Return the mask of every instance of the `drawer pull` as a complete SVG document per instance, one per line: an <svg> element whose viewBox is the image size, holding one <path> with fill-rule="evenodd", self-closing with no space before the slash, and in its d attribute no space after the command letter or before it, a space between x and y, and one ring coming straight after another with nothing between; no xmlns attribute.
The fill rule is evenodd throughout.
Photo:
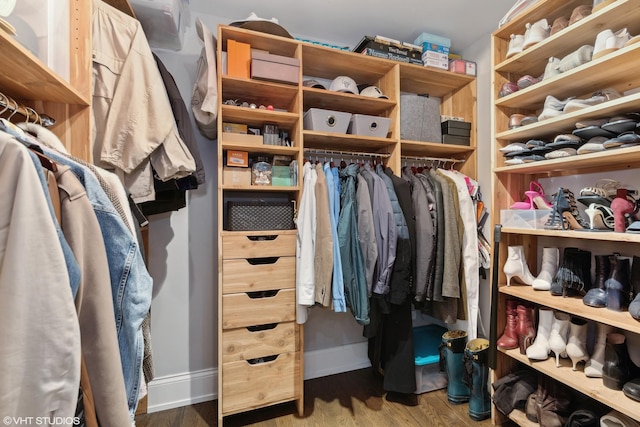
<svg viewBox="0 0 640 427"><path fill-rule="evenodd" d="M269 241L274 240L279 236L277 235L263 235L259 236L247 236L248 239L252 241Z"/></svg>
<svg viewBox="0 0 640 427"><path fill-rule="evenodd" d="M251 332L256 332L273 329L277 327L278 323L270 323L272 324L267 324L252 326L247 327L246 329Z"/></svg>
<svg viewBox="0 0 640 427"><path fill-rule="evenodd" d="M252 365L255 365L267 363L273 361L277 359L278 355L270 355L272 356L259 357L261 358L248 359L247 362Z"/></svg>
<svg viewBox="0 0 640 427"><path fill-rule="evenodd" d="M245 260L251 265L261 265L274 264L278 261L279 257L266 257L262 258L249 258Z"/></svg>
<svg viewBox="0 0 640 427"><path fill-rule="evenodd" d="M248 292L246 293L249 298L253 299L264 298L268 298L276 296L278 294L279 290L267 290L269 291L264 291Z"/></svg>

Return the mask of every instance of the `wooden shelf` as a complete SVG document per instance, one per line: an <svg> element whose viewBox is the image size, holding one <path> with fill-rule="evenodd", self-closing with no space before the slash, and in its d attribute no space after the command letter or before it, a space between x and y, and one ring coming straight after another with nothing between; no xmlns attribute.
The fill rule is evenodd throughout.
<svg viewBox="0 0 640 427"><path fill-rule="evenodd" d="M558 99L564 99L571 96L584 96L589 97L592 93L605 88L613 88L621 92L640 86L640 76L635 70L635 65L640 57L640 43L636 43L594 60L568 71L501 98L497 99L495 103L497 107L505 107L534 110L542 108L546 97L551 94Z"/></svg>
<svg viewBox="0 0 640 427"><path fill-rule="evenodd" d="M640 146L626 148L606 150L601 152L572 156L563 158L526 163L521 165L505 166L495 167L494 173L519 174L565 174L569 171L581 171L585 172L594 171L620 170L640 167Z"/></svg>
<svg viewBox="0 0 640 427"><path fill-rule="evenodd" d="M341 111L372 115L383 115L395 107L396 103L394 100L378 98L380 99L345 93L336 92L315 88L305 88L303 90L303 108L305 111L311 108L320 108Z"/></svg>
<svg viewBox="0 0 640 427"><path fill-rule="evenodd" d="M90 106L90 100L83 96L81 92L59 76L19 43L11 36L4 31L0 31L0 57L2 64L2 71L0 75L0 86L5 94L17 100L33 100L46 101L84 106Z"/></svg>
<svg viewBox="0 0 640 427"><path fill-rule="evenodd" d="M263 109L256 109L227 105L222 105L222 117L225 122L240 123L246 124L249 126L262 128L264 122L275 123L284 128L292 128L298 121L298 115L294 113L267 110Z"/></svg>
<svg viewBox="0 0 640 427"><path fill-rule="evenodd" d="M531 422L526 416L525 412L515 409L509 414L508 418L516 423L520 426L525 427L540 427L539 423Z"/></svg>
<svg viewBox="0 0 640 427"><path fill-rule="evenodd" d="M630 95L626 96L584 109L561 115L560 116L510 130L499 132L495 135L496 139L505 141L505 145L510 142L519 141L524 141L535 138L552 139L559 134L566 133L571 133L575 128L575 123L582 120L606 118L615 115L640 111L640 93ZM508 120L508 115L505 115L505 121Z"/></svg>
<svg viewBox="0 0 640 427"><path fill-rule="evenodd" d="M253 48L267 51L273 54L290 57L295 57L298 50L299 42L293 39L269 34L242 29L238 27L220 25L222 37L220 41L223 51L227 50L226 44L229 39L248 44Z"/></svg>
<svg viewBox="0 0 640 427"><path fill-rule="evenodd" d="M332 149L344 151L360 151L367 149L372 152L387 153L386 149L391 149L389 148L398 142L394 139L368 137L349 134L340 134L305 130L303 133L304 145L305 148L311 148Z"/></svg>
<svg viewBox="0 0 640 427"><path fill-rule="evenodd" d="M402 63L400 66L400 91L419 94L425 94L436 97L444 97L449 95L475 81L476 77L463 74L455 73L435 68L428 67L429 72L425 72L425 67L413 64L408 64Z"/></svg>
<svg viewBox="0 0 640 427"><path fill-rule="evenodd" d="M257 106L262 105L266 106L271 105L278 109L292 111L292 104L298 94L298 86L270 82L259 80L250 79L226 76L222 76L223 83L221 95L223 104L228 99L238 100L242 102L255 103ZM236 107L239 108L247 108L245 107Z"/></svg>
<svg viewBox="0 0 640 427"><path fill-rule="evenodd" d="M222 142L222 149L225 150L231 149L247 151L253 153L264 153L280 155L289 155L294 156L299 153L299 148L297 147L278 146L270 145L257 145L247 144L232 142Z"/></svg>
<svg viewBox="0 0 640 427"><path fill-rule="evenodd" d="M125 13L132 17L136 18L134 11L129 1L127 0L103 0L104 2Z"/></svg>
<svg viewBox="0 0 640 427"><path fill-rule="evenodd" d="M628 233L600 232L596 232L569 230L556 230L534 229L527 229L503 227L501 230L502 233L551 237L565 238L586 240L607 241L614 241L622 243L629 243L636 244L640 243L640 234Z"/></svg>
<svg viewBox="0 0 640 427"><path fill-rule="evenodd" d="M617 0L613 4L598 11L588 16L518 54L496 65L495 71L505 74L512 73L519 76L527 74L537 76L543 73L549 57L563 58L583 45L594 45L597 34L604 29L608 28L615 30L626 27L631 34L637 34L640 30L640 8L636 0ZM554 17L570 15L574 5L570 3L563 5L555 5L550 10L548 1L544 6L545 13L539 18L535 18L527 13L527 21L532 23L539 19L546 18L551 26ZM508 41L511 34L524 34L525 28L524 23L509 23L508 27L512 31L506 34L504 27L493 34Z"/></svg>
<svg viewBox="0 0 640 427"><path fill-rule="evenodd" d="M297 234L297 230L293 229L294 230L271 230L249 231L235 231L221 230L220 233L221 236L251 236L274 235L274 234L281 235L293 235Z"/></svg>
<svg viewBox="0 0 640 427"><path fill-rule="evenodd" d="M583 365L578 365L578 371L572 371L571 363L569 359L560 359L561 366L556 368L555 358L550 358L544 361L531 362L526 355L521 355L518 349L501 351L505 353L510 357L546 375L555 380L559 381L580 392L594 399L635 419L640 421L640 402L635 401L627 397L620 391L610 389L604 386L601 378L592 378L586 377L583 371Z"/></svg>
<svg viewBox="0 0 640 427"><path fill-rule="evenodd" d="M508 286L504 285L499 287L499 291L504 294L524 300L533 302L537 304L578 316L595 322L607 324L636 334L640 333L640 321L635 320L628 312L618 312L604 308L596 308L585 305L580 297L571 297L553 296L547 291L535 291L531 286L521 285L514 285Z"/></svg>
<svg viewBox="0 0 640 427"><path fill-rule="evenodd" d="M409 156L428 156L449 157L453 158L464 159L475 152L475 148L467 146L462 146L432 142L426 142L403 140L401 142L401 149L402 155Z"/></svg>
<svg viewBox="0 0 640 427"><path fill-rule="evenodd" d="M352 78L359 84L366 83L373 84L399 64L398 62L373 57L360 54L311 44L302 42L302 55L304 56L302 75L333 80L336 76L346 75Z"/></svg>
<svg viewBox="0 0 640 427"><path fill-rule="evenodd" d="M274 186L248 185L240 186L226 185L222 185L221 189L225 191L239 191L262 192L295 192L300 191L300 186Z"/></svg>

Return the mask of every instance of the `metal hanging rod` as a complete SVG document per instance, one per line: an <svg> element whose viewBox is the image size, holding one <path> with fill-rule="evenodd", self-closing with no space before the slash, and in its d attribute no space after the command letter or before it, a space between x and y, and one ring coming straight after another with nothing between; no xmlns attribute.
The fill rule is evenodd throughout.
<svg viewBox="0 0 640 427"><path fill-rule="evenodd" d="M375 157L373 158L381 157L386 158L390 157L390 154L384 153L359 152L345 151L327 150L321 149L306 148L303 150L307 153L318 155L333 155L355 157Z"/></svg>
<svg viewBox="0 0 640 427"><path fill-rule="evenodd" d="M445 158L437 157L415 156L401 156L401 160L406 160L429 161L434 161L448 163L463 163L466 161L463 159Z"/></svg>
<svg viewBox="0 0 640 427"><path fill-rule="evenodd" d="M50 127L56 123L55 119L45 114L41 114L35 111L33 108L25 106L17 102L0 91L0 116L8 114L7 119L10 119L16 113L24 117L27 122L37 123L38 124L45 127Z"/></svg>

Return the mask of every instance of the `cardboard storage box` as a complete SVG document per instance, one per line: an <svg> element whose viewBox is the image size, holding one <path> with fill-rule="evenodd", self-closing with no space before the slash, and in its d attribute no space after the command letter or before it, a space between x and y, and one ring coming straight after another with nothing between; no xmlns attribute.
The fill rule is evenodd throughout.
<svg viewBox="0 0 640 427"><path fill-rule="evenodd" d="M267 80L298 85L300 76L299 59L288 57L253 50L251 60L251 78Z"/></svg>
<svg viewBox="0 0 640 427"><path fill-rule="evenodd" d="M263 145L263 137L260 135L249 134L245 134L229 132L222 132L222 143L234 143L248 145L254 145L259 146Z"/></svg>
<svg viewBox="0 0 640 427"><path fill-rule="evenodd" d="M351 113L315 108L311 108L303 115L303 126L305 130L309 130L345 134L347 131L351 117Z"/></svg>
<svg viewBox="0 0 640 427"><path fill-rule="evenodd" d="M444 144L448 144L466 146L470 146L470 137L460 136L447 134L443 134L445 135L442 135L442 141Z"/></svg>
<svg viewBox="0 0 640 427"><path fill-rule="evenodd" d="M248 163L248 152L244 151L232 150L227 150L227 157L226 164L227 166L248 168L249 164Z"/></svg>
<svg viewBox="0 0 640 427"><path fill-rule="evenodd" d="M353 114L350 121L347 132L351 134L375 137L386 138L389 128L391 120L390 118L360 114Z"/></svg>
<svg viewBox="0 0 640 427"><path fill-rule="evenodd" d="M441 129L443 134L459 136L466 137L470 137L471 123L462 121L452 120L448 120L441 123Z"/></svg>
<svg viewBox="0 0 640 427"><path fill-rule="evenodd" d="M223 185L244 186L249 186L251 181L251 170L248 168L223 166Z"/></svg>
<svg viewBox="0 0 640 427"><path fill-rule="evenodd" d="M544 226L552 210L534 209L527 209L523 210L519 209L500 210L500 221L503 227L530 229L544 229Z"/></svg>
<svg viewBox="0 0 640 427"><path fill-rule="evenodd" d="M404 140L409 140L440 143L442 139L442 135L440 121L440 110L441 100L437 97L432 97L413 94L406 94L400 96L400 115L401 133L400 138Z"/></svg>
<svg viewBox="0 0 640 427"><path fill-rule="evenodd" d="M468 74L466 75L476 76L476 63L472 61L469 61L461 59L454 59L449 61L449 71L461 74Z"/></svg>
<svg viewBox="0 0 640 427"><path fill-rule="evenodd" d="M248 132L248 126L245 124L231 123L227 122L223 122L223 132L232 133L247 134Z"/></svg>
<svg viewBox="0 0 640 427"><path fill-rule="evenodd" d="M244 43L229 39L227 42L227 74L232 77L249 78L250 76L251 52L251 48L249 44Z"/></svg>

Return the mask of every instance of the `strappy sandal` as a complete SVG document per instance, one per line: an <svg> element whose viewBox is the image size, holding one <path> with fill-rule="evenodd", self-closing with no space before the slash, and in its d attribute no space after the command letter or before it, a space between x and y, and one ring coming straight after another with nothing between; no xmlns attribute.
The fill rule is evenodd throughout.
<svg viewBox="0 0 640 427"><path fill-rule="evenodd" d="M620 182L612 179L601 179L597 181L595 186L582 188L579 194L578 201L587 207L594 203L609 207L611 202L616 195L617 191L622 185Z"/></svg>

